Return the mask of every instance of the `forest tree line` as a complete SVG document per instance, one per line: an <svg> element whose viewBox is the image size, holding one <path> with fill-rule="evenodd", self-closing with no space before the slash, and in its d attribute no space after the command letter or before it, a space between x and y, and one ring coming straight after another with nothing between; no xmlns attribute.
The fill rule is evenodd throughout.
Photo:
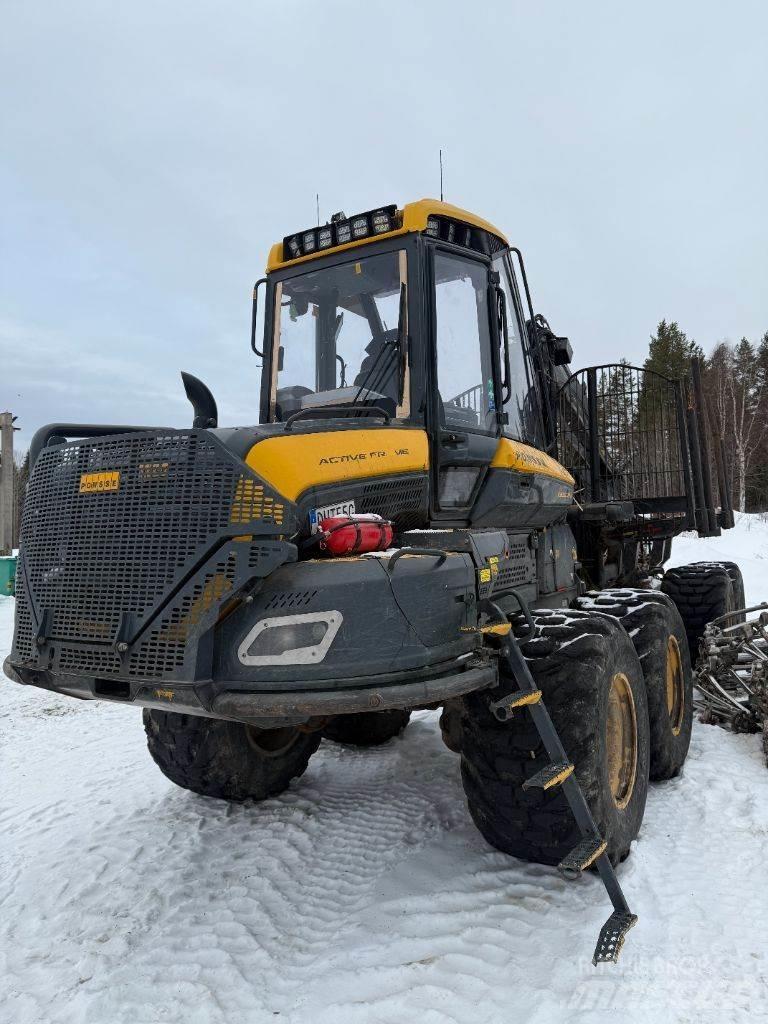
<svg viewBox="0 0 768 1024"><path fill-rule="evenodd" d="M712 431L723 438L726 455L726 466L730 473L733 507L740 511L763 511L768 509L768 331L755 343L743 336L737 343L719 341L708 355L681 330L677 322L662 320L650 340L649 353L643 367L676 379L689 377L691 357L699 357L703 362L702 384L713 416Z"/></svg>

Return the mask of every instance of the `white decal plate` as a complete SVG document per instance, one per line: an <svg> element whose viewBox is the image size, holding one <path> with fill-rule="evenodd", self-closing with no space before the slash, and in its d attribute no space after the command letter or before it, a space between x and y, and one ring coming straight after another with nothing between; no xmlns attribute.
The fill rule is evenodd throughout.
<svg viewBox="0 0 768 1024"><path fill-rule="evenodd" d="M320 528L320 524L323 519L339 516L347 516L355 514L355 500L348 500L337 504L320 507L316 509L310 509L309 514L309 521L311 533L314 534L318 532Z"/></svg>

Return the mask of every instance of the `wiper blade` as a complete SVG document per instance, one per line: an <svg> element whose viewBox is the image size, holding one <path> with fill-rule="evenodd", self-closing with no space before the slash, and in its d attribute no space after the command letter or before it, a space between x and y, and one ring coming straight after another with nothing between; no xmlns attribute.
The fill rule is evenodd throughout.
<svg viewBox="0 0 768 1024"><path fill-rule="evenodd" d="M405 368L407 351L405 325L406 321L407 295L405 282L401 283L398 328L393 330L382 332L380 347L358 389L355 399L356 403L367 390L381 394L394 374L397 373L397 405L402 404L405 380ZM392 357L393 351L397 357L397 363L393 364Z"/></svg>

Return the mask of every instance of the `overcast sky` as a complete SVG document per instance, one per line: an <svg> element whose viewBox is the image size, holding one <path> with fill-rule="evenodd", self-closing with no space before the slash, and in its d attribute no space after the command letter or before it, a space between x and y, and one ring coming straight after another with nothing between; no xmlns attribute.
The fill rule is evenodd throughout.
<svg viewBox="0 0 768 1024"><path fill-rule="evenodd" d="M525 252L537 308L574 344L574 365L645 356L649 335L660 318L674 319L706 349L722 338L759 337L768 327L768 57L768 5L762 2L469 2L254 0L115 2L0 0L1 157L0 406L18 413L23 446L40 424L56 419L187 425L191 417L177 373L182 367L204 378L219 399L221 423L255 421L259 372L248 345L251 290L273 241L315 222L315 193L320 192L321 217L439 194L438 147L444 150L446 199L492 220Z"/></svg>

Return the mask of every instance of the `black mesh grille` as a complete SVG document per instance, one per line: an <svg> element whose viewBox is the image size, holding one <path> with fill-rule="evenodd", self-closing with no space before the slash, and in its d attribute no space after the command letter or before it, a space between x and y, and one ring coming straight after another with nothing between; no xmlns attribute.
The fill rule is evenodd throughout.
<svg viewBox="0 0 768 1024"><path fill-rule="evenodd" d="M510 555L500 565L494 588L497 592L516 587L533 580L535 576L535 564L533 554L529 548L526 539L517 541L510 541L509 548Z"/></svg>
<svg viewBox="0 0 768 1024"><path fill-rule="evenodd" d="M31 660L34 648L34 626L31 611L21 577L20 570L17 575L16 595L14 649L14 653L21 659L26 661Z"/></svg>
<svg viewBox="0 0 768 1024"><path fill-rule="evenodd" d="M408 530L424 525L428 509L427 482L426 476L415 476L409 479L386 479L365 484L355 502L357 513L377 513L393 521L399 530Z"/></svg>
<svg viewBox="0 0 768 1024"><path fill-rule="evenodd" d="M272 595L264 605L264 609L268 611L279 609L292 609L308 605L317 594L317 590L306 590L308 591L288 592L280 592Z"/></svg>
<svg viewBox="0 0 768 1024"><path fill-rule="evenodd" d="M123 612L132 613L139 623L164 596L180 574L212 537L228 527L238 478L237 465L222 459L219 447L198 433L182 433L165 435L123 435L43 451L35 467L25 504L22 532L26 570L36 604L51 611L50 637L107 642L115 636ZM82 493L89 480L99 483L99 475L117 489Z"/></svg>
<svg viewBox="0 0 768 1024"><path fill-rule="evenodd" d="M110 436L42 450L27 491L22 521L23 571L35 608L34 618L20 580L15 651L24 661L36 656L34 620L46 613L47 641L56 643L62 672L127 672L112 647L127 621L133 635L152 619L167 598L233 529L257 520L275 534L284 520L285 508L265 486L243 468L212 436L203 431L175 432ZM132 650L128 663L129 674L162 674L181 665L187 628L232 586L233 568L226 558L220 565L205 566L207 574L181 590L169 609ZM252 544L244 553L251 568L270 555L269 545Z"/></svg>
<svg viewBox="0 0 768 1024"><path fill-rule="evenodd" d="M234 558L230 557L215 564L210 571L196 580L140 643L130 656L128 674L132 676L158 678L170 675L183 668L187 647L187 640L206 614L219 606L228 593L232 590L235 578Z"/></svg>

